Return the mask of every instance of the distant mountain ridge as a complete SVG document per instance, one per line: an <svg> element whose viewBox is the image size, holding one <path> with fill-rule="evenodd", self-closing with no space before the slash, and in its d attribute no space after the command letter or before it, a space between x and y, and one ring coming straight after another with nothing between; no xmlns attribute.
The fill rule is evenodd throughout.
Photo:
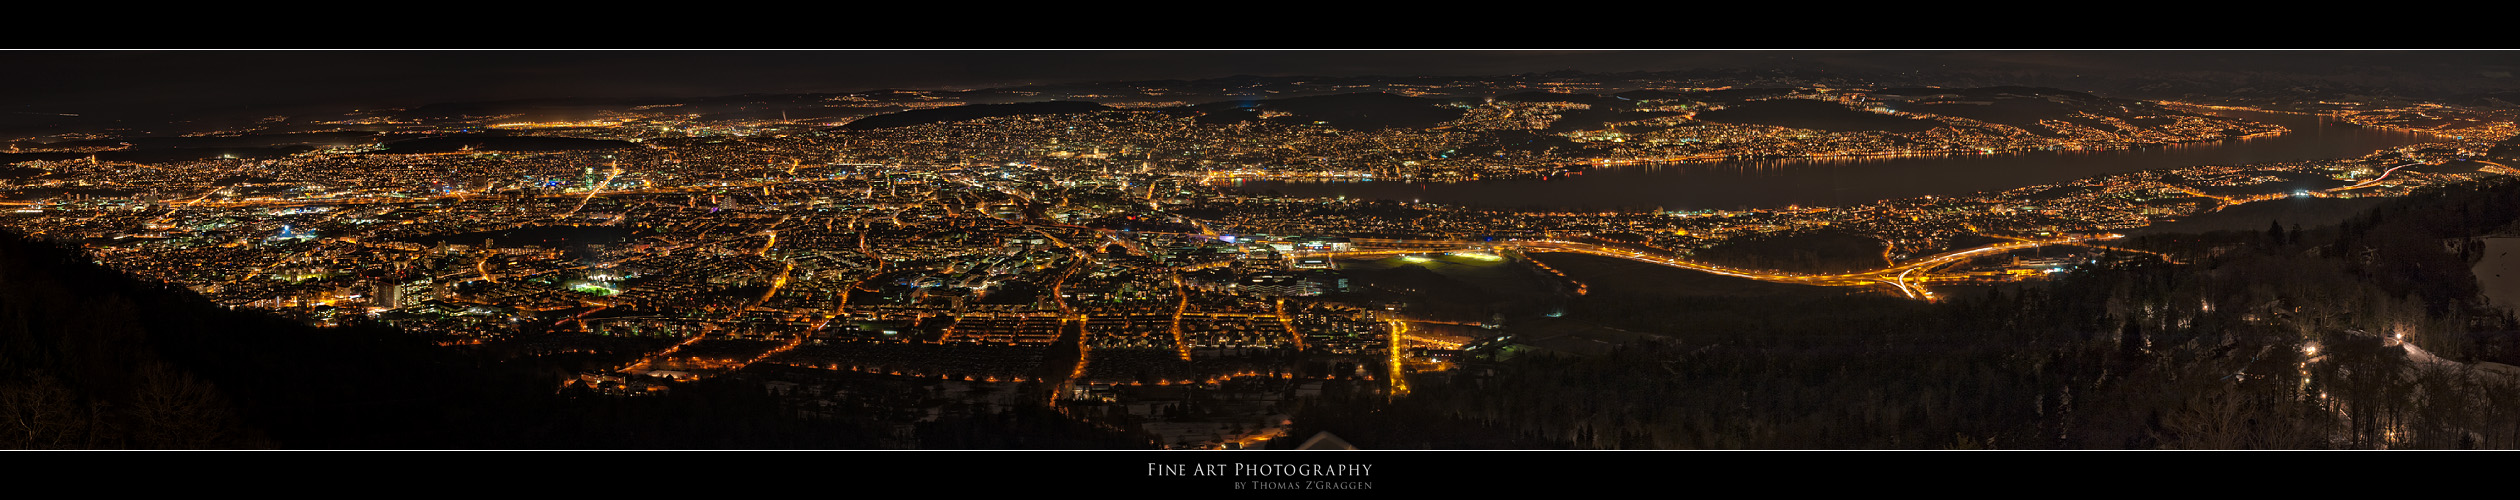
<svg viewBox="0 0 2520 500"><path fill-rule="evenodd" d="M1027 103L966 105L905 111L871 116L850 122L841 128L848 130L867 130L996 117L1038 114L1064 114L1114 110L1118 109L1097 103L1080 101L1046 101Z"/></svg>
<svg viewBox="0 0 2520 500"><path fill-rule="evenodd" d="M1449 100L1406 96L1377 92L1369 92L1267 99L1227 101L1190 106L1189 109L1235 118L1261 110L1290 113L1295 123L1318 122L1336 128L1365 130L1391 128L1426 128L1459 118L1465 113L1463 109L1447 106Z"/></svg>

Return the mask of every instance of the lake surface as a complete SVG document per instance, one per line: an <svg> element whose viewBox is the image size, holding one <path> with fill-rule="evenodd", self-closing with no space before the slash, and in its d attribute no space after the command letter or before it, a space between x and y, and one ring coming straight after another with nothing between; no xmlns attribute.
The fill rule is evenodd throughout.
<svg viewBox="0 0 2520 500"><path fill-rule="evenodd" d="M2428 141L2422 134L2363 127L2316 115L2216 110L2212 114L2283 125L2293 131L2279 136L2112 151L2063 151L1895 158L1734 160L1601 168L1574 175L1546 179L1481 180L1446 183L1247 181L1238 188L1253 193L1276 191L1290 196L1384 199L1512 209L1666 209L1670 210L1772 208L1790 205L1842 206L1930 195L1963 195L2119 173L2197 165L2220 165L2356 157L2381 149Z"/></svg>

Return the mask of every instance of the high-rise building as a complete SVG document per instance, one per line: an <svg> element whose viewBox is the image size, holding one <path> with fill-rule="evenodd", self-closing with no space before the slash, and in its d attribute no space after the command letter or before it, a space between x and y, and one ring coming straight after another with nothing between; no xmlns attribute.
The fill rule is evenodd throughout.
<svg viewBox="0 0 2520 500"><path fill-rule="evenodd" d="M378 281L373 286L372 303L380 307L391 309L399 308L403 306L402 300L404 295L400 284L392 281Z"/></svg>

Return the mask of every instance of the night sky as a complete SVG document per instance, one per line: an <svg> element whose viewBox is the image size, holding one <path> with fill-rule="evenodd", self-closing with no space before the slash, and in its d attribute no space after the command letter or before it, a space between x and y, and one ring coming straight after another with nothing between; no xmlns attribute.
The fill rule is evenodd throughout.
<svg viewBox="0 0 2520 500"><path fill-rule="evenodd" d="M693 97L749 93L840 92L886 88L973 88L1030 84L1232 76L1498 75L1565 70L1600 72L1743 68L1759 71L1821 71L1851 75L1950 73L2070 85L2077 78L2125 78L2137 75L2292 75L2355 85L2508 88L2520 69L2520 51L2350 52L2280 51L1974 51L1970 52L1764 51L1254 51L1250 50L1102 51L939 50L927 51L520 51L506 50L392 51L281 50L277 51L0 51L14 77L0 83L0 110L16 113L178 113L265 108L282 114L310 107L409 106L445 102L557 97Z"/></svg>

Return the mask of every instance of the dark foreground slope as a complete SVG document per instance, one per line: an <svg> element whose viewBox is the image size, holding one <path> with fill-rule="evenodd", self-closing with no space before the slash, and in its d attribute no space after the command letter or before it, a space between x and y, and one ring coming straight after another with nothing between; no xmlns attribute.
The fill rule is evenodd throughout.
<svg viewBox="0 0 2520 500"><path fill-rule="evenodd" d="M528 357L502 359L483 352L443 347L393 329L374 327L317 328L266 315L216 306L181 288L136 282L88 262L74 251L12 237L0 239L0 418L0 449L643 449L853 449L919 447L1127 447L1135 441L1071 431L1080 426L1040 409L1017 409L992 418L922 423L907 436L875 416L849 415L803 418L742 375L683 385L664 396L625 398L556 391L568 369Z"/></svg>
<svg viewBox="0 0 2520 500"><path fill-rule="evenodd" d="M439 347L391 329L359 327L321 329L259 314L216 307L182 289L133 282L63 249L13 238L0 244L0 369L9 373L0 389L0 409L34 424L10 423L0 448L245 448L388 449L873 447L874 441L853 430L783 419L768 397L735 387L699 387L662 398L631 401L554 395L559 375L528 361L504 362L471 352Z"/></svg>

